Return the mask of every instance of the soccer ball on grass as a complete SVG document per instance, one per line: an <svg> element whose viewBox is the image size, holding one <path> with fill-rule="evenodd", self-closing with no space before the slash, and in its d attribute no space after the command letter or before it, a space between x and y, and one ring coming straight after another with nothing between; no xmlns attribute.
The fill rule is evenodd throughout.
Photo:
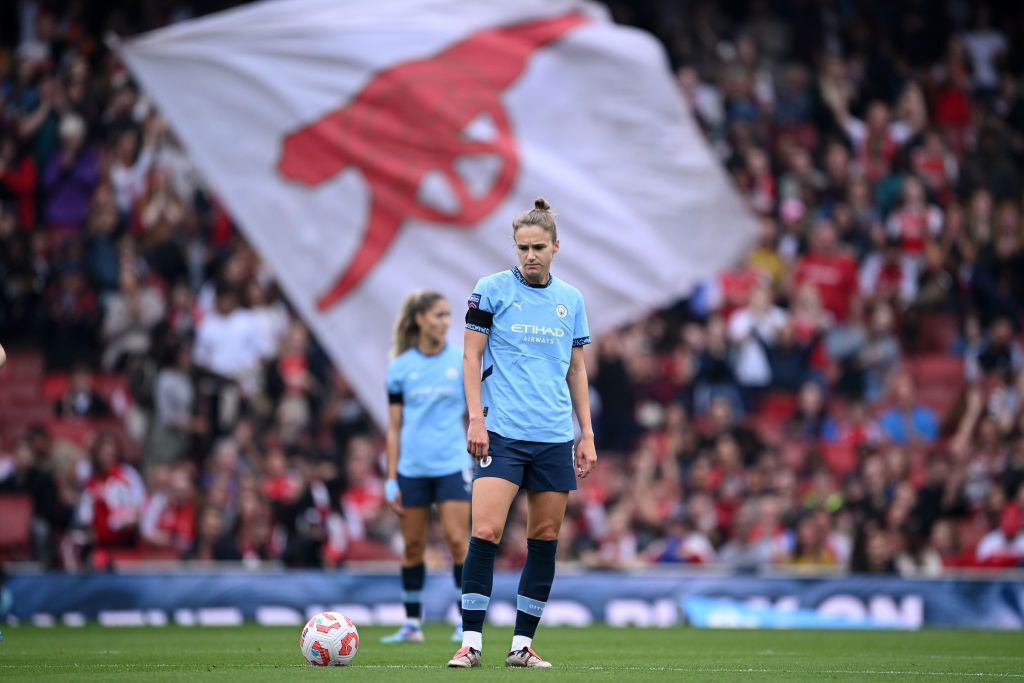
<svg viewBox="0 0 1024 683"><path fill-rule="evenodd" d="M300 648L304 659L314 666L347 666L357 654L359 642L358 632L351 619L338 612L322 612L312 617L303 627L300 637Z"/></svg>

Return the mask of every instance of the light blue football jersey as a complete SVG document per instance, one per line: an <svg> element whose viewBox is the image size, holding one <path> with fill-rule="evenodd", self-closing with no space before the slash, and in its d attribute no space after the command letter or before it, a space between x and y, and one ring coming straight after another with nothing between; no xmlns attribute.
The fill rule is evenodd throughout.
<svg viewBox="0 0 1024 683"><path fill-rule="evenodd" d="M531 285L516 268L481 278L469 300L469 308L491 314L490 326L473 323L481 317L475 313L467 316L467 328L488 334L482 365L482 398L487 429L508 438L547 443L565 442L574 439L571 401L566 377L573 348L590 343L589 330L582 294L574 287L552 276L545 286Z"/></svg>
<svg viewBox="0 0 1024 683"><path fill-rule="evenodd" d="M391 402L400 401L403 407L399 457L397 469L399 474L408 477L434 477L447 475L471 467L471 458L467 452L464 422L465 406L462 366L462 349L448 345L438 354L427 356L414 347L393 359L389 365L387 375L387 388Z"/></svg>

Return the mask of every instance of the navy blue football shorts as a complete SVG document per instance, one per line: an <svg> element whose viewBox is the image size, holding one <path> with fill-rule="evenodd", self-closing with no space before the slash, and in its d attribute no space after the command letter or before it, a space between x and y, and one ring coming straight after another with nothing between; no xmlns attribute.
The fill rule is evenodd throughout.
<svg viewBox="0 0 1024 683"><path fill-rule="evenodd" d="M398 480L402 505L408 507L424 507L432 504L451 500L460 501L471 501L471 477L470 472L468 469L437 477L405 477L399 473Z"/></svg>
<svg viewBox="0 0 1024 683"><path fill-rule="evenodd" d="M496 477L509 481L529 491L555 491L566 492L576 490L574 442L546 443L506 438L488 430L490 462L485 466L486 461L475 461L473 479Z"/></svg>

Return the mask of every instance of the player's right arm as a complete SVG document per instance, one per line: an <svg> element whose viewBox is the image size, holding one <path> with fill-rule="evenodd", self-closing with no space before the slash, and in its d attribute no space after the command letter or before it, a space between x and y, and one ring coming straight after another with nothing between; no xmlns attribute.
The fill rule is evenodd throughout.
<svg viewBox="0 0 1024 683"><path fill-rule="evenodd" d="M467 450L474 459L483 459L488 453L489 442L482 405L481 386L482 358L488 339L486 334L467 328L464 333L463 376L468 418L467 439Z"/></svg>
<svg viewBox="0 0 1024 683"><path fill-rule="evenodd" d="M489 442L482 403L482 360L492 326L495 308L492 286L487 277L478 282L468 302L463 351L463 378L468 420L467 437L467 451L474 459L481 460L487 456L489 449Z"/></svg>
<svg viewBox="0 0 1024 683"><path fill-rule="evenodd" d="M386 499L388 504L395 513L401 516L404 512L401 500L401 495L397 485L397 466L398 462L402 419L402 403L390 403L388 411L388 422L386 434L386 463L387 469L386 492Z"/></svg>
<svg viewBox="0 0 1024 683"><path fill-rule="evenodd" d="M6 353L1 344L0 347L0 367L1 369L4 365L6 361Z"/></svg>
<svg viewBox="0 0 1024 683"><path fill-rule="evenodd" d="M397 467L400 455L401 433L403 417L404 399L404 373L400 371L398 363L394 361L389 365L387 376L388 406L388 419L386 433L386 466L385 499L390 508L401 517L404 511L402 506L401 495L397 479Z"/></svg>

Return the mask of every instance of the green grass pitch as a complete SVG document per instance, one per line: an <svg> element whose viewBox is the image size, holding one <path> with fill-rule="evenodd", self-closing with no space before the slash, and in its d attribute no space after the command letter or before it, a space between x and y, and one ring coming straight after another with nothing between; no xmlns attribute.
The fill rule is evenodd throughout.
<svg viewBox="0 0 1024 683"><path fill-rule="evenodd" d="M884 680L951 681L1024 680L1024 633L932 630L916 632L711 631L688 628L657 630L597 628L542 628L536 640L536 649L557 667L548 671L505 670L503 664L512 629L489 627L485 633L484 671L452 671L443 666L456 647L447 640L451 630L441 626L427 627L427 644L386 646L378 642L388 629L362 628L359 654L348 669L315 669L303 663L298 646L299 629L251 626L218 628L180 627L121 629L92 626L81 628L4 627L0 653L0 680L45 681L103 681L220 679L255 682L305 680L424 681L485 676L489 679L552 675L560 681L633 680L708 681L865 681Z"/></svg>

